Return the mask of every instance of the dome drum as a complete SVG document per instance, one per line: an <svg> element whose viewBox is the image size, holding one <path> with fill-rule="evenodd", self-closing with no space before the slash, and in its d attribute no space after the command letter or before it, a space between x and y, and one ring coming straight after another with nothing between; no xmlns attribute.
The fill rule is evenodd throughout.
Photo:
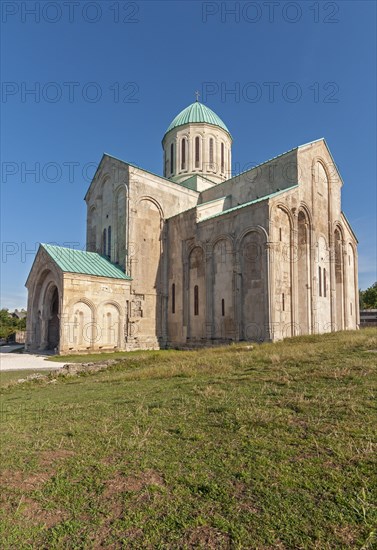
<svg viewBox="0 0 377 550"><path fill-rule="evenodd" d="M231 177L231 149L232 139L228 129L218 116L211 109L196 101L176 116L168 128L162 141L164 152L164 176L179 183L194 175L202 175L215 183L219 183Z"/></svg>

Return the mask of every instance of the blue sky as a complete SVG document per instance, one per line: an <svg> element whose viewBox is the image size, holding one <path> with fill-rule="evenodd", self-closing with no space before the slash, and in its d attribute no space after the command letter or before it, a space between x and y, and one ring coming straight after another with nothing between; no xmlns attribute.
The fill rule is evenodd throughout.
<svg viewBox="0 0 377 550"><path fill-rule="evenodd" d="M376 2L173 2L30 2L2 2L2 42L1 239L2 243L1 288L1 307L13 308L26 306L25 282L39 241L84 247L86 210L83 198L103 151L160 174L162 170L161 139L172 118L195 99L194 90L200 90L202 100L225 121L233 136L233 162L235 173L313 139L325 137L344 180L342 206L359 239L359 282L362 289L376 281Z"/></svg>

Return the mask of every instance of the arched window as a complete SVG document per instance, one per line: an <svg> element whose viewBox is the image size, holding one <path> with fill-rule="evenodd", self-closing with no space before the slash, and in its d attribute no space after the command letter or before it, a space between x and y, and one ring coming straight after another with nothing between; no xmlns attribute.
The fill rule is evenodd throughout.
<svg viewBox="0 0 377 550"><path fill-rule="evenodd" d="M172 314L175 314L175 285L173 282L172 287Z"/></svg>
<svg viewBox="0 0 377 550"><path fill-rule="evenodd" d="M194 290L194 314L195 316L199 315L199 292L198 285L195 285Z"/></svg>
<svg viewBox="0 0 377 550"><path fill-rule="evenodd" d="M183 171L186 167L186 139L182 139L181 146L181 168Z"/></svg>
<svg viewBox="0 0 377 550"><path fill-rule="evenodd" d="M225 301L223 298L221 304L222 316L225 316Z"/></svg>
<svg viewBox="0 0 377 550"><path fill-rule="evenodd" d="M224 143L221 143L221 172L224 172L225 168L225 164L224 147Z"/></svg>
<svg viewBox="0 0 377 550"><path fill-rule="evenodd" d="M210 168L213 169L214 157L214 145L213 138L210 138L209 143L209 158Z"/></svg>
<svg viewBox="0 0 377 550"><path fill-rule="evenodd" d="M201 138L197 137L195 139L195 167L198 168L199 168L200 162L200 139Z"/></svg>
<svg viewBox="0 0 377 550"><path fill-rule="evenodd" d="M172 142L170 150L170 173L173 174L174 170L174 145Z"/></svg>
<svg viewBox="0 0 377 550"><path fill-rule="evenodd" d="M164 176L167 176L168 170L168 162L166 152L166 150L164 150L163 157L164 161L163 159L164 165L163 165L164 167Z"/></svg>
<svg viewBox="0 0 377 550"><path fill-rule="evenodd" d="M107 232L105 227L103 231L102 249L102 254L106 256L107 238Z"/></svg>
<svg viewBox="0 0 377 550"><path fill-rule="evenodd" d="M108 229L108 242L107 255L110 259L111 257L111 245L112 247L111 238L111 226L109 226Z"/></svg>

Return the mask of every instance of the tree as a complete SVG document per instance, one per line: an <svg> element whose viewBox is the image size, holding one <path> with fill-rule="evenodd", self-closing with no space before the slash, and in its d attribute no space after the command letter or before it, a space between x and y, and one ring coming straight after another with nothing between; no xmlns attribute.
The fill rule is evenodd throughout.
<svg viewBox="0 0 377 550"><path fill-rule="evenodd" d="M364 290L360 290L360 309L376 309L377 307L377 282L375 282L372 286L363 291Z"/></svg>
<svg viewBox="0 0 377 550"><path fill-rule="evenodd" d="M26 326L26 319L19 319L12 317L7 309L0 309L0 338L8 338L18 330L25 330Z"/></svg>

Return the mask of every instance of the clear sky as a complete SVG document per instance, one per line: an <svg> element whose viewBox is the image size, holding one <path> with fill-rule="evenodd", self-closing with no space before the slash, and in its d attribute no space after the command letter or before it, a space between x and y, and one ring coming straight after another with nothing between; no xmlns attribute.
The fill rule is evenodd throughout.
<svg viewBox="0 0 377 550"><path fill-rule="evenodd" d="M235 173L311 140L325 137L344 180L342 206L359 240L359 286L364 289L376 280L376 5L375 1L299 2L175 2L69 1L2 2L2 63L1 230L2 252L1 274L2 308L26 307L25 282L40 241L85 248L86 207L83 198L103 151L154 172L162 174L161 139L172 118L195 99L194 90L200 90L202 100L225 121L233 136L233 163Z"/></svg>

